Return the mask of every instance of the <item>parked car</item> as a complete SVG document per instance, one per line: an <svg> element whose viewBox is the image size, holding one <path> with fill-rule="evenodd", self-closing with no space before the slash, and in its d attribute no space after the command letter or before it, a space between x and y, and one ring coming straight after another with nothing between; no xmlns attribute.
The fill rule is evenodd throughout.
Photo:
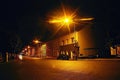
<svg viewBox="0 0 120 80"><path fill-rule="evenodd" d="M57 59L62 60L69 60L69 56L64 54L60 54L57 58Z"/></svg>

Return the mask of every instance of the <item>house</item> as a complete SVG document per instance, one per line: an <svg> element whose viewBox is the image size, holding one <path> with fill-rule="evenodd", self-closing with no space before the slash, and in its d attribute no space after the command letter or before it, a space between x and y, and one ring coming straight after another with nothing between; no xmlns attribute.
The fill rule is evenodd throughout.
<svg viewBox="0 0 120 80"><path fill-rule="evenodd" d="M94 38L93 31L92 33L92 28L91 26L87 26L79 30L77 30L73 32L66 35L64 35L55 39L52 40L45 43L46 47L46 55L49 56L57 57L61 54L64 54L69 56L71 60L72 58L73 60L73 56L76 55L79 57L84 56L90 56L94 55L93 56L98 54L98 51L96 47L96 42Z"/></svg>

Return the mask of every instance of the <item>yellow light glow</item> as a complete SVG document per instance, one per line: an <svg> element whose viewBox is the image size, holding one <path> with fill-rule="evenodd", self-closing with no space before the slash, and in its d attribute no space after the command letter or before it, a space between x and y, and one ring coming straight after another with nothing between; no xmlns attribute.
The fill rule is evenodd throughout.
<svg viewBox="0 0 120 80"><path fill-rule="evenodd" d="M28 50L30 47L31 46L27 46Z"/></svg>
<svg viewBox="0 0 120 80"><path fill-rule="evenodd" d="M41 41L38 40L33 40L34 43L37 44Z"/></svg>
<svg viewBox="0 0 120 80"><path fill-rule="evenodd" d="M95 18L83 18L79 19L75 19L75 21L90 21L94 19Z"/></svg>
<svg viewBox="0 0 120 80"><path fill-rule="evenodd" d="M66 18L64 21L66 23L70 22L68 21L70 20Z"/></svg>
<svg viewBox="0 0 120 80"><path fill-rule="evenodd" d="M66 8L62 7L62 11L57 11L59 12L55 11L56 12L55 15L51 16L51 19L48 20L49 23L53 23L57 26L58 26L57 30L55 31L55 35L61 28L66 27L70 33L71 30L70 29L70 24L71 24L75 23L73 19L77 16L75 15L76 13L76 9L74 12L69 10L70 9L64 9Z"/></svg>
<svg viewBox="0 0 120 80"><path fill-rule="evenodd" d="M49 23L54 23L61 24L66 25L64 24L69 24L73 23L73 21L71 17L65 18L66 17L62 17L60 18L56 19L58 18L51 20L49 20Z"/></svg>
<svg viewBox="0 0 120 80"><path fill-rule="evenodd" d="M23 59L22 55L19 55L19 59L22 60L23 60Z"/></svg>
<svg viewBox="0 0 120 80"><path fill-rule="evenodd" d="M78 9L75 9L74 11L64 7L63 5L62 7L62 11L55 11L55 12L52 17L50 14L51 18L47 21L50 23L53 23L58 27L56 31L55 30L55 35L61 28L66 27L70 33L71 29L70 31L71 28L69 27L73 26L71 27L75 27L72 25L77 24L81 21L89 21L94 19L92 18L79 18L77 15L77 13ZM55 14L55 15L54 16L54 14Z"/></svg>

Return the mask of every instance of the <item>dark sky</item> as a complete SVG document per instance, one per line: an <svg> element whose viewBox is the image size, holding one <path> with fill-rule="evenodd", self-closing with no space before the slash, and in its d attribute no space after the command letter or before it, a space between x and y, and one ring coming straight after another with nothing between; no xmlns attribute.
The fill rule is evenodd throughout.
<svg viewBox="0 0 120 80"><path fill-rule="evenodd" d="M50 29L48 23L46 26L46 19L49 12L57 8L61 7L61 3L65 5L71 6L71 7L75 8L79 8L79 12L86 15L89 15L95 18L95 22L96 26L101 27L105 27L110 29L110 31L115 33L115 32L119 33L118 27L119 28L120 26L119 21L120 15L119 2L116 1L118 0L3 0L0 4L1 9L0 14L0 32L5 34L14 33L19 35L23 41L24 42L28 42L35 38L36 37L40 38L42 40L47 40L52 33L52 30Z"/></svg>

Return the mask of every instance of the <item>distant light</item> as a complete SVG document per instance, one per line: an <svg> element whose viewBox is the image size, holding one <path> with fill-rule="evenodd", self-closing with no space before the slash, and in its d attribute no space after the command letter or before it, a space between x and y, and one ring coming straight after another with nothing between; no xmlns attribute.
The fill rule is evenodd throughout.
<svg viewBox="0 0 120 80"><path fill-rule="evenodd" d="M27 49L28 48L25 48L25 52Z"/></svg>
<svg viewBox="0 0 120 80"><path fill-rule="evenodd" d="M23 57L20 53L19 58L21 60L23 60Z"/></svg>
<svg viewBox="0 0 120 80"><path fill-rule="evenodd" d="M40 43L40 41L38 40L34 40L32 41L36 44Z"/></svg>
<svg viewBox="0 0 120 80"><path fill-rule="evenodd" d="M31 46L26 47L29 49L30 47Z"/></svg>

